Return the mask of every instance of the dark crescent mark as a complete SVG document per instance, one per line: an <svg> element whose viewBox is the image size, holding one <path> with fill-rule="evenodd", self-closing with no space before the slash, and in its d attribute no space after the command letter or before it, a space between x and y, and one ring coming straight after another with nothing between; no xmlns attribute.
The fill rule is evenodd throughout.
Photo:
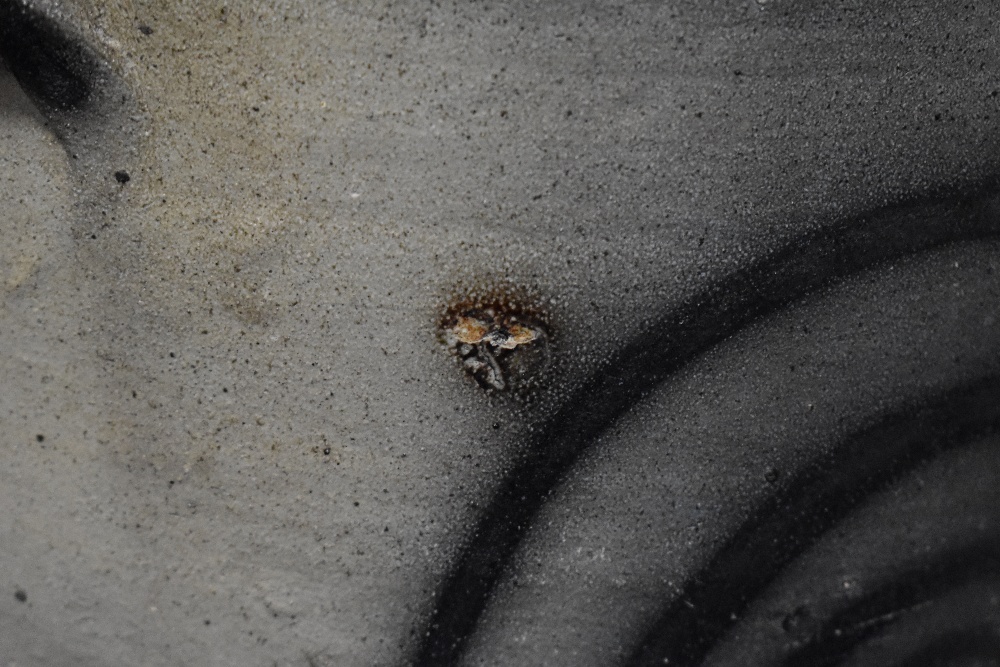
<svg viewBox="0 0 1000 667"><path fill-rule="evenodd" d="M753 518L744 523L701 571L692 576L677 599L656 620L639 649L626 664L637 665L700 665L711 646L732 626L733 618L775 578L782 568L797 557L869 495L886 488L909 471L946 450L962 446L982 435L1000 431L1000 378L990 377L883 418L880 423L846 439L827 456L800 473L785 490L771 497ZM803 661L786 663L790 667L825 664L815 656ZM995 556L991 562L1000 568Z"/></svg>
<svg viewBox="0 0 1000 667"><path fill-rule="evenodd" d="M440 591L416 659L419 666L456 664L500 577L547 495L600 433L671 374L735 332L814 291L867 268L951 243L1000 236L1000 207L995 176L963 187L880 208L866 215L846 218L821 229L805 233L762 259L711 284L702 293L658 317L651 329L625 346L623 350L591 376L554 417L536 431L522 458L502 481Z"/></svg>
<svg viewBox="0 0 1000 667"><path fill-rule="evenodd" d="M47 108L65 111L82 109L90 100L100 68L98 59L83 42L70 36L51 19L39 11L14 0L0 0L0 56L25 90L40 104Z"/></svg>
<svg viewBox="0 0 1000 667"><path fill-rule="evenodd" d="M836 615L818 629L813 639L791 654L783 663L784 667L824 667L840 664L855 647L866 639L883 631L899 617L894 612L910 609L939 597L956 587L1000 575L1000 543L988 540L945 555L925 567L903 573L886 586L881 587ZM945 633L935 638L920 651L919 665L958 664L945 659L939 663L929 659L932 653L939 658L974 657L987 657L995 659L1000 655L1000 636L996 627L984 626ZM874 622L870 619L888 619L884 622ZM903 664L915 664L912 659Z"/></svg>

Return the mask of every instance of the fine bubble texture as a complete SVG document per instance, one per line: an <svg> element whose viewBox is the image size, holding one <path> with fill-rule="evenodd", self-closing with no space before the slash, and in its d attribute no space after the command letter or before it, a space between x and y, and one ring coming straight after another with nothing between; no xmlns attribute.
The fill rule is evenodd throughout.
<svg viewBox="0 0 1000 667"><path fill-rule="evenodd" d="M0 656L12 664L156 665L895 665L984 660L996 646L999 516L996 493L1000 352L1000 7L915 0L580 2L437 2L0 0L0 433Z"/></svg>

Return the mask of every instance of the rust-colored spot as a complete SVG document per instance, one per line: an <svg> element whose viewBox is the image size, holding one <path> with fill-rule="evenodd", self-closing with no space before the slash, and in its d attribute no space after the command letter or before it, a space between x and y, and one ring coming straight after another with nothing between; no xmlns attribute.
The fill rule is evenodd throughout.
<svg viewBox="0 0 1000 667"><path fill-rule="evenodd" d="M478 344L483 341L490 332L491 322L478 318L472 314L465 314L457 317L454 323L448 331L458 342L469 344Z"/></svg>
<svg viewBox="0 0 1000 667"><path fill-rule="evenodd" d="M508 295L494 293L485 298L462 300L449 307L440 323L444 341L461 360L464 368L482 388L500 391L510 389L512 384L524 386L528 380L537 380L547 360L549 336L539 309L524 305Z"/></svg>

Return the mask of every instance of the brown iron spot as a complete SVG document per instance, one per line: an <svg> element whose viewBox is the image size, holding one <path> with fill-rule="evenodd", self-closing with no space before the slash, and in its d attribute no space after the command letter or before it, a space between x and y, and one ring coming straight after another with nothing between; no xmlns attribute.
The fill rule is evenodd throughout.
<svg viewBox="0 0 1000 667"><path fill-rule="evenodd" d="M483 389L501 391L525 389L538 383L547 364L550 335L542 310L537 305L537 299L531 299L510 289L495 288L485 293L454 301L445 311L439 324L443 340L457 357L461 359L463 368Z"/></svg>

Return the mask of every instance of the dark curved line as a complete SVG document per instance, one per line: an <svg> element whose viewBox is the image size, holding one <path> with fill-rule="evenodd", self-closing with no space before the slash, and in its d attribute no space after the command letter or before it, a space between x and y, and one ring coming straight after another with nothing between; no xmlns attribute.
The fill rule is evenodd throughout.
<svg viewBox="0 0 1000 667"><path fill-rule="evenodd" d="M91 99L101 68L97 58L86 44L72 36L44 13L17 0L0 0L0 56L23 88L44 108L67 111L83 109Z"/></svg>
<svg viewBox="0 0 1000 667"><path fill-rule="evenodd" d="M866 215L853 217L805 234L749 266L715 282L697 296L657 318L650 331L628 343L614 359L592 376L536 434L512 472L504 478L441 590L415 662L419 665L451 665L457 661L499 578L509 562L526 529L552 489L601 432L672 373L739 330L814 291L862 270L950 243L1000 235L1000 208L997 179L992 177L953 191L883 208Z"/></svg>
<svg viewBox="0 0 1000 667"><path fill-rule="evenodd" d="M1000 542L990 540L980 542L956 552L946 554L924 567L906 572L834 616L821 626L813 636L784 660L783 667L833 667L843 662L855 648L870 637L884 633L907 612L920 604L935 601L952 589L1000 574ZM1000 628L985 626L951 631L938 636L923 646L919 664L926 666L930 651L940 656L979 655L983 648L1000 646ZM988 654L1000 660L999 651ZM933 627L927 631L933 638ZM980 641L971 641L976 636Z"/></svg>
<svg viewBox="0 0 1000 667"><path fill-rule="evenodd" d="M795 477L786 488L770 498L687 584L681 594L662 612L627 665L697 665L731 626L735 617L774 580L781 570L845 517L867 497L892 485L903 475L949 449L959 448L987 434L1000 433L1000 377L987 377L970 386L955 389L883 418L879 423L845 440L823 460L817 461ZM790 666L821 664L808 659L803 662L786 663ZM873 618L879 614L862 609L863 618Z"/></svg>

